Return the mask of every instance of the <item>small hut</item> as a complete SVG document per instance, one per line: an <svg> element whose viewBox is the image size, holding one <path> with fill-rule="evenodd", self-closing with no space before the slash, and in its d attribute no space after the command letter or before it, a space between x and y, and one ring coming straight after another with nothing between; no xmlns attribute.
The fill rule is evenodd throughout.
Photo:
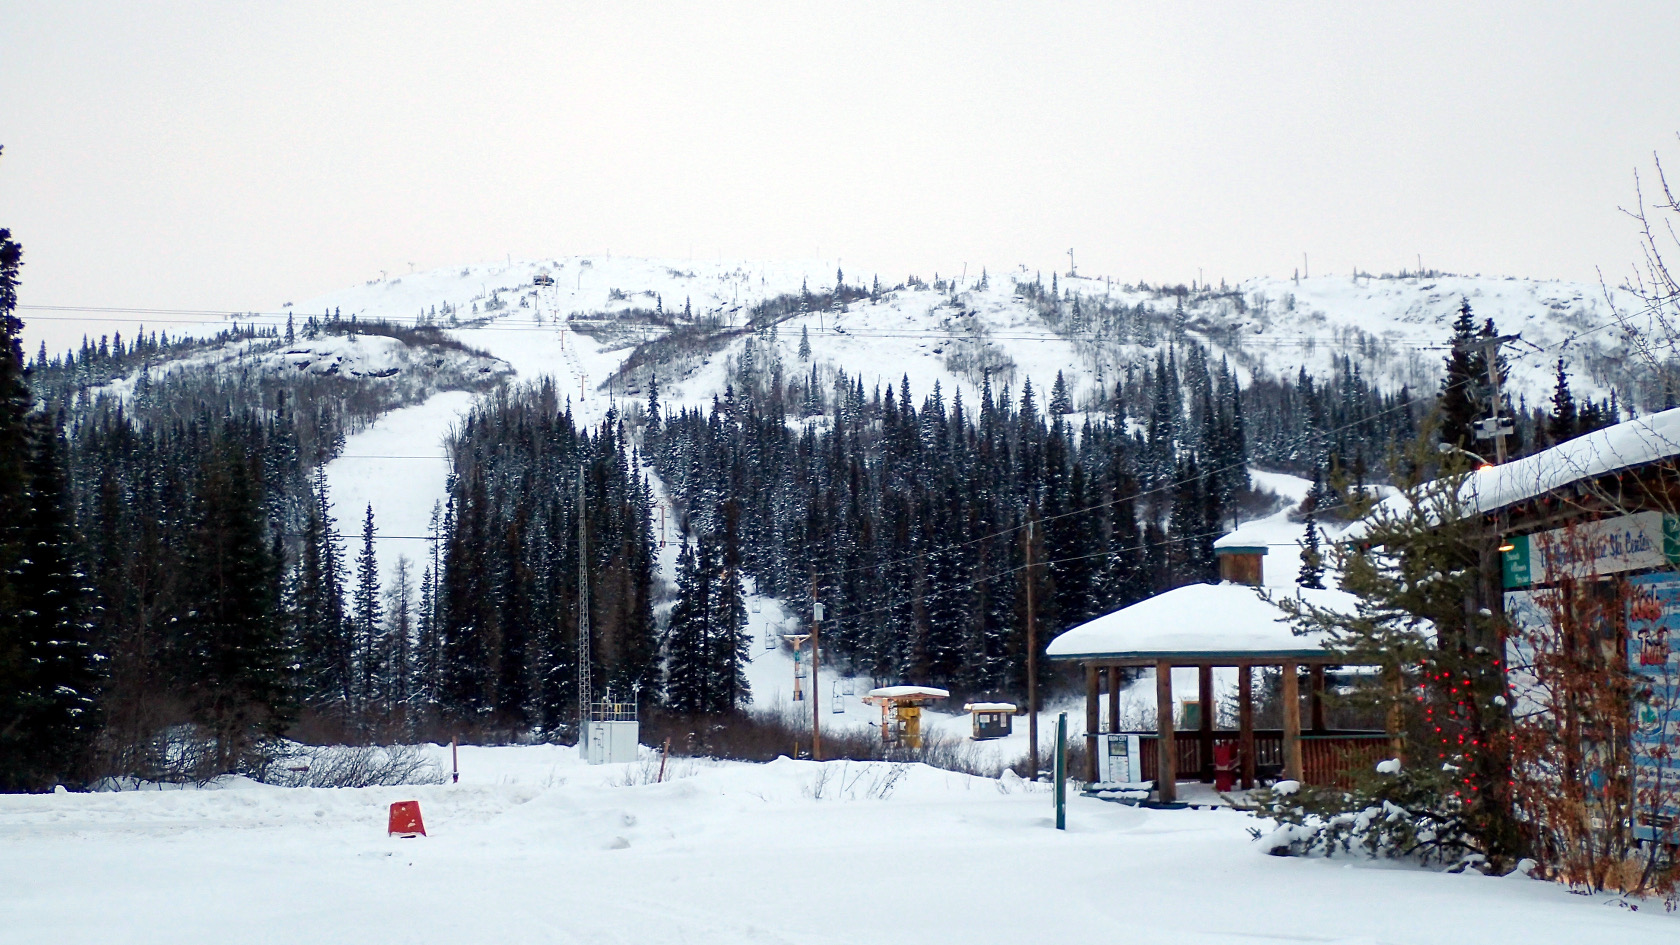
<svg viewBox="0 0 1680 945"><path fill-rule="evenodd" d="M984 740L1009 736L1012 731L1012 719L1018 710L1016 705L1011 703L991 702L965 703L963 710L972 714L972 740Z"/></svg>
<svg viewBox="0 0 1680 945"><path fill-rule="evenodd" d="M905 685L872 689L862 700L867 703L879 705L882 711L881 734L885 745L918 748L922 746L921 725L922 706L932 701L949 698L948 690L929 687Z"/></svg>

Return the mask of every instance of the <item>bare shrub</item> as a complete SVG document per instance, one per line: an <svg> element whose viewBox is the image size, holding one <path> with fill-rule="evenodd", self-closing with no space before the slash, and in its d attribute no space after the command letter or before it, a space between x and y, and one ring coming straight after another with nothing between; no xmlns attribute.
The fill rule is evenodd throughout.
<svg viewBox="0 0 1680 945"><path fill-rule="evenodd" d="M698 771L702 759L692 757L674 758L668 756L662 757L658 751L644 751L638 761L627 765L621 775L612 782L613 786L624 787L634 787L671 781L694 776Z"/></svg>
<svg viewBox="0 0 1680 945"><path fill-rule="evenodd" d="M338 788L433 784L443 784L445 776L437 762L416 746L292 746L283 754L277 755L260 779L270 784L287 787Z"/></svg>
<svg viewBox="0 0 1680 945"><path fill-rule="evenodd" d="M842 762L839 766L827 765L819 767L801 789L803 796L815 800L857 800L860 795L865 799L884 800L890 798L903 778L908 775L912 763Z"/></svg>
<svg viewBox="0 0 1680 945"><path fill-rule="evenodd" d="M810 718L805 708L744 712L726 716L679 716L650 711L643 721L642 739L652 744L670 737L671 755L765 762L784 756L809 759L811 746ZM946 770L995 779L1005 765L987 759L978 747L961 737L925 731L921 748L885 747L874 730L840 729L822 733L822 760L889 761L900 763L922 763Z"/></svg>

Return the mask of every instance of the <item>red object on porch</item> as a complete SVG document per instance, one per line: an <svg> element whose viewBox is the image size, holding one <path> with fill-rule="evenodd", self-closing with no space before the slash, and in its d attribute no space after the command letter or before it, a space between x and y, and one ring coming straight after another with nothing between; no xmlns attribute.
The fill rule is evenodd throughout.
<svg viewBox="0 0 1680 945"><path fill-rule="evenodd" d="M1237 744L1227 741L1215 743L1213 747L1213 765L1215 790L1219 792L1232 791L1238 770L1238 761Z"/></svg>
<svg viewBox="0 0 1680 945"><path fill-rule="evenodd" d="M408 838L426 835L418 801L400 801L391 804L388 825L388 836L399 835Z"/></svg>

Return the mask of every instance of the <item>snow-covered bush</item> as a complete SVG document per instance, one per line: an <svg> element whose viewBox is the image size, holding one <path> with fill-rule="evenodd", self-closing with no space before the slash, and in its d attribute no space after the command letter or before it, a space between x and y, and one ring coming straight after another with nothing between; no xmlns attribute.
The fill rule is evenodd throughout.
<svg viewBox="0 0 1680 945"><path fill-rule="evenodd" d="M1251 830L1268 854L1331 856L1359 852L1371 857L1411 859L1423 863L1460 868L1483 858L1465 817L1465 807L1453 789L1457 782L1448 772L1406 766L1393 759L1379 763L1372 772L1358 778L1352 791L1303 785L1285 780L1251 794L1249 810L1278 824L1273 831Z"/></svg>

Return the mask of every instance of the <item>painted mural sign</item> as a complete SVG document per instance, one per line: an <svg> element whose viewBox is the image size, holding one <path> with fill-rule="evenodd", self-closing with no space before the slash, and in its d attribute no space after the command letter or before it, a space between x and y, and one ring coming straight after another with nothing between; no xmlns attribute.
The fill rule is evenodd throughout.
<svg viewBox="0 0 1680 945"><path fill-rule="evenodd" d="M1520 588L1561 578L1617 573L1680 564L1680 518L1652 511L1577 524L1572 538L1566 528L1509 538L1510 548L1502 553L1504 587Z"/></svg>
<svg viewBox="0 0 1680 945"><path fill-rule="evenodd" d="M1671 844L1680 833L1680 760L1675 751L1680 748L1680 574L1662 573L1635 576L1629 579L1631 594L1628 607L1628 667L1635 678L1634 717L1631 735L1639 835L1646 840L1660 836Z"/></svg>

